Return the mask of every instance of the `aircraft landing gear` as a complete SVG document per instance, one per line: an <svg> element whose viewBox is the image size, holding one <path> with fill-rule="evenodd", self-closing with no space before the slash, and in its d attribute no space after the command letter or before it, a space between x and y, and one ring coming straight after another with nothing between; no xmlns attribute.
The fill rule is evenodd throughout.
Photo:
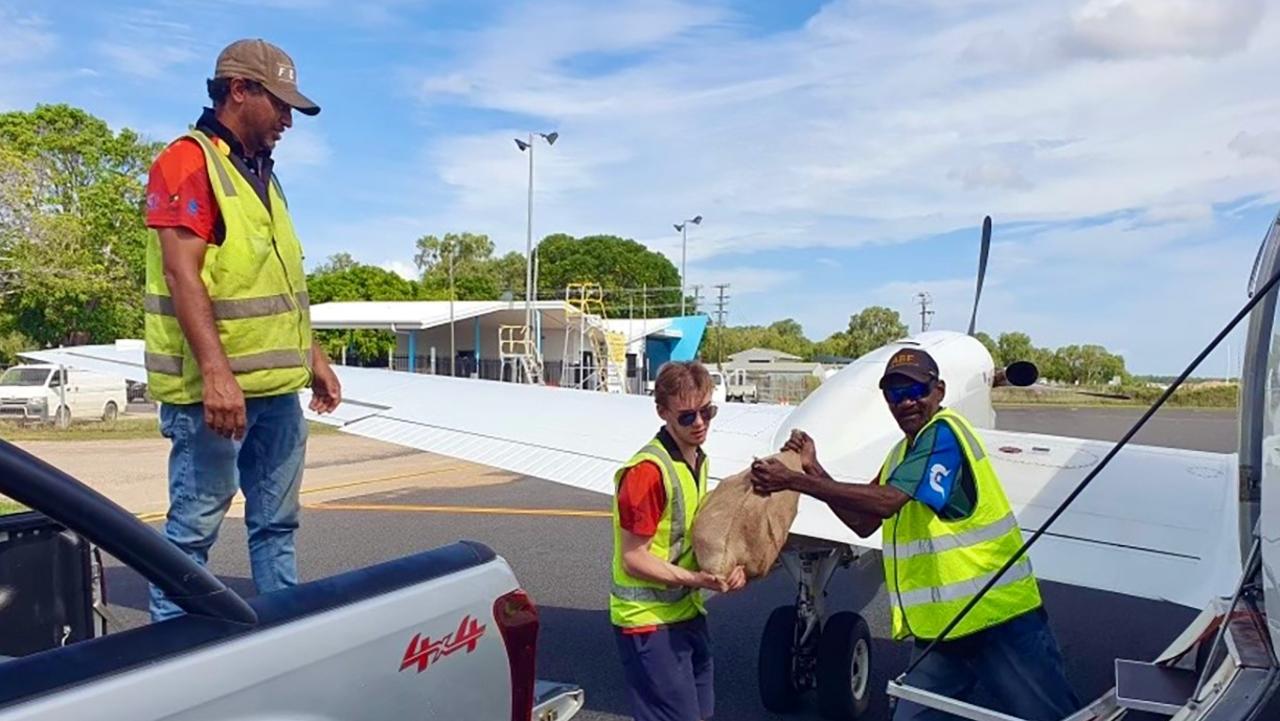
<svg viewBox="0 0 1280 721"><path fill-rule="evenodd" d="M859 717L868 709L870 697L871 641L868 626L861 616L853 612L840 612L825 618L825 589L836 569L850 564L858 555L851 547L825 545L814 549L784 550L780 557L781 563L798 583L796 604L775 609L766 623L759 648L758 677L761 700L766 709L776 712L794 711L798 706L801 694L810 690L817 690L819 708L823 716L834 721L850 721Z"/></svg>

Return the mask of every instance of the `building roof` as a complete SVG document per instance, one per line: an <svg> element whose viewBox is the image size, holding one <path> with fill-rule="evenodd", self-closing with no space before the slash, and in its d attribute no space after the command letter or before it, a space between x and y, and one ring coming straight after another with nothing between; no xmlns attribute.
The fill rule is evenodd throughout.
<svg viewBox="0 0 1280 721"><path fill-rule="evenodd" d="M773 349L756 347L738 352L729 356L731 362L742 363L750 362L755 363L785 361L801 361L802 357Z"/></svg>
<svg viewBox="0 0 1280 721"><path fill-rule="evenodd" d="M450 320L450 302L446 301L353 301L322 303L311 307L311 326L316 329L372 329L402 331L423 330L448 324ZM632 340L648 337L679 339L683 335L673 318L627 319L614 318L604 321L609 330L625 333ZM454 301L453 306L453 320L458 322L499 312L523 312L525 306L522 300L508 301ZM558 327L563 327L565 320L565 300L543 300L535 302L533 306Z"/></svg>
<svg viewBox="0 0 1280 721"><path fill-rule="evenodd" d="M819 375L826 369L822 363L810 362L782 361L773 363L760 363L732 362L724 364L727 370L743 370L749 373L768 374L810 374Z"/></svg>
<svg viewBox="0 0 1280 721"><path fill-rule="evenodd" d="M420 330L447 324L450 319L450 301L352 301L315 304L310 309L312 326L317 329L343 329ZM453 318L457 321L507 310L524 311L524 301L454 301L453 306ZM544 311L563 311L564 301L538 301L534 307Z"/></svg>

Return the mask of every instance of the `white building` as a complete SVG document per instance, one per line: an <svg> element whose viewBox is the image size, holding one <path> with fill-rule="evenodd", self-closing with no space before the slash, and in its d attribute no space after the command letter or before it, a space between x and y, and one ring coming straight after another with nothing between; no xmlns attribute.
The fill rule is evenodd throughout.
<svg viewBox="0 0 1280 721"><path fill-rule="evenodd" d="M386 362L391 368L410 372L450 374L450 355L455 355L454 375L492 380L511 380L515 365L510 356L521 351L526 309L523 300L503 301L375 301L337 302L314 305L311 309L312 327L317 330L370 329L395 333L396 347ZM643 392L665 361L694 359L707 324L706 316L654 319L606 319L584 314L561 299L535 302L535 337L528 340L532 351L542 359L542 377L548 385L579 385L596 370L601 346L591 341L592 329L611 332L625 348L625 370L618 368L617 382L625 380L625 392Z"/></svg>

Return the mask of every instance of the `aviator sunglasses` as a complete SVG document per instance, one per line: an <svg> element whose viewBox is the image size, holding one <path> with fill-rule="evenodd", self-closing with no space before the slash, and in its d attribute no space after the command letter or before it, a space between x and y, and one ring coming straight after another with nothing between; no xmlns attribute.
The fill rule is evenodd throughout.
<svg viewBox="0 0 1280 721"><path fill-rule="evenodd" d="M700 409L685 411L678 414L676 420L680 426L685 427L692 425L699 414L705 422L708 422L716 416L718 409L716 405L712 404L708 404Z"/></svg>
<svg viewBox="0 0 1280 721"><path fill-rule="evenodd" d="M884 396L889 403L896 405L908 400L913 400L917 401L926 396L932 391L933 383L916 382L909 385L903 386L890 387L884 389Z"/></svg>

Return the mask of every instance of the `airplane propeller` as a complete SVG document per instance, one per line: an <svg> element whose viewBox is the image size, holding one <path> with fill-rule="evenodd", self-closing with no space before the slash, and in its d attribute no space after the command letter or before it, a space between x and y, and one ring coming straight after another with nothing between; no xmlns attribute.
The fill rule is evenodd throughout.
<svg viewBox="0 0 1280 721"><path fill-rule="evenodd" d="M1038 367L1027 359L1014 362L1003 368L997 368L993 380L993 386L1009 385L1023 387L1033 385L1039 378ZM970 336L976 336L976 321L979 304L984 283L990 248L992 229L992 221L989 215L984 217L981 239L979 264L976 282L975 295L968 332Z"/></svg>
<svg viewBox="0 0 1280 721"><path fill-rule="evenodd" d="M990 247L992 223L989 215L984 218L981 240L979 265L976 283L975 297L972 309L971 320L967 331L970 336L975 335L976 327L976 318L985 276Z"/></svg>

